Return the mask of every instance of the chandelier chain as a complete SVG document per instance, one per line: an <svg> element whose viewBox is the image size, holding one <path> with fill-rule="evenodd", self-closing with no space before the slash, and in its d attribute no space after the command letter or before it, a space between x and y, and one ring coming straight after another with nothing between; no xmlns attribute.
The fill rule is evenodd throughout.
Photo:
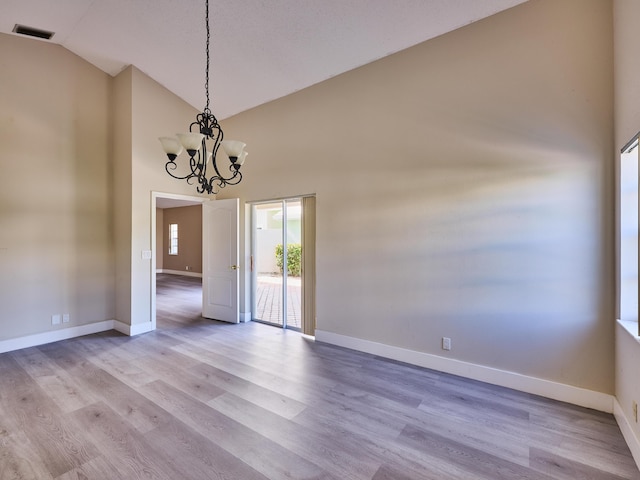
<svg viewBox="0 0 640 480"><path fill-rule="evenodd" d="M203 111L196 115L196 120L189 125L189 133L177 135L179 140L167 137L160 138L161 142L169 160L165 165L166 172L174 178L187 181L188 184L196 184L197 193L216 193L226 185L236 185L243 179L240 170L248 153L244 150L245 144L238 141L224 141L223 131L216 118L210 110L210 90L209 86L210 68L210 41L209 0L205 0L206 52L205 85L206 105ZM189 170L186 174L178 173L176 160L183 150L187 151L189 158L187 166ZM228 167L229 173L225 174L219 167L217 160L217 152L221 145L229 162ZM208 164L215 171L210 175L206 174Z"/></svg>
<svg viewBox="0 0 640 480"><path fill-rule="evenodd" d="M210 101L209 90L209 79L210 57L210 37L209 14L209 2L210 1L206 0L206 12L205 16L206 28L206 68L205 81L206 103L205 112L209 110Z"/></svg>

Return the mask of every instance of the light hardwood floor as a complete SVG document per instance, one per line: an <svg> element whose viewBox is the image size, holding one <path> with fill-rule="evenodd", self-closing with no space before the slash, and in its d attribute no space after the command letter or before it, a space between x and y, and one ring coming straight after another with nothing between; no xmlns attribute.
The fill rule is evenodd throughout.
<svg viewBox="0 0 640 480"><path fill-rule="evenodd" d="M488 480L539 479L640 479L640 474L611 415L307 340L299 334L256 323L230 325L202 319L199 312L198 281L172 277L158 279L158 331L133 338L109 332L0 355L0 479L96 479L241 480L264 479L473 479Z"/></svg>

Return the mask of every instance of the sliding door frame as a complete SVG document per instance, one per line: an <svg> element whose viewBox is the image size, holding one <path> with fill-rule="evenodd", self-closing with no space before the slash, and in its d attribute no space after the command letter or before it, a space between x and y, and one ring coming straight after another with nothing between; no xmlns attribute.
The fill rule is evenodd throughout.
<svg viewBox="0 0 640 480"><path fill-rule="evenodd" d="M247 202L250 206L250 239L251 271L250 292L252 320L270 325L291 329L310 335L315 334L315 196L309 194ZM275 323L257 318L257 264L256 260L257 236L257 229L256 206L281 203L283 215L282 224L283 262L282 291L282 314L281 323ZM300 312L301 320L300 327L292 327L287 324L287 282L288 278L287 265L288 212L287 203L295 200L299 201L301 208L301 241L302 247L301 270L301 299Z"/></svg>

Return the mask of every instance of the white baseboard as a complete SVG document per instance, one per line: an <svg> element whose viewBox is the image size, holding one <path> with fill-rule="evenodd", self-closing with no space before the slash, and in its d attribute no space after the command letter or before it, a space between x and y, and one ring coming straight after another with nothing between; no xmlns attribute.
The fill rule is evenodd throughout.
<svg viewBox="0 0 640 480"><path fill-rule="evenodd" d="M626 416L622 408L617 399L614 399L614 415L626 442L638 467L640 468L640 442L633 429L632 424Z"/></svg>
<svg viewBox="0 0 640 480"><path fill-rule="evenodd" d="M119 332L129 336L133 336L141 334L146 333L153 330L151 322L145 322L131 325L118 321L114 321L113 329L117 330Z"/></svg>
<svg viewBox="0 0 640 480"><path fill-rule="evenodd" d="M108 320L100 322L77 326L11 339L0 341L0 353L8 352L55 342L111 330L115 330L129 336L133 336L148 332L153 330L151 322L146 322L139 324L129 325L116 320Z"/></svg>
<svg viewBox="0 0 640 480"><path fill-rule="evenodd" d="M47 332L1 341L0 342L0 353L3 353L59 341L110 330L114 328L114 320L107 320L99 322L85 325L76 326Z"/></svg>
<svg viewBox="0 0 640 480"><path fill-rule="evenodd" d="M240 312L239 321L240 323L244 323L248 322L252 320L251 312Z"/></svg>
<svg viewBox="0 0 640 480"><path fill-rule="evenodd" d="M179 275L185 276L202 278L202 273L195 272L189 271L182 271L166 269L162 269L160 270L156 270L157 273L162 273L166 274Z"/></svg>
<svg viewBox="0 0 640 480"><path fill-rule="evenodd" d="M316 341L323 342L408 363L419 366L468 378L533 394L613 414L614 402L614 396L603 393L511 372L434 355L347 336L325 331L316 330L315 335Z"/></svg>

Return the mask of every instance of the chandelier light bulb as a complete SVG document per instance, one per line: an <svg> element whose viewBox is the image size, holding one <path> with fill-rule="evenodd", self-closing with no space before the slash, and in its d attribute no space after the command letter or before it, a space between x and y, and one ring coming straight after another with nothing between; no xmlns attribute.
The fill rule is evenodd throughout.
<svg viewBox="0 0 640 480"><path fill-rule="evenodd" d="M169 157L173 156L172 160L182 153L183 147L177 139L172 137L160 137L159 139L165 152Z"/></svg>
<svg viewBox="0 0 640 480"><path fill-rule="evenodd" d="M205 137L202 133L183 133L181 134L176 134L182 145L192 158L195 154L200 148Z"/></svg>
<svg viewBox="0 0 640 480"><path fill-rule="evenodd" d="M222 140L221 144L225 152L229 158L236 158L240 156L246 146L246 144L240 141L234 140Z"/></svg>

